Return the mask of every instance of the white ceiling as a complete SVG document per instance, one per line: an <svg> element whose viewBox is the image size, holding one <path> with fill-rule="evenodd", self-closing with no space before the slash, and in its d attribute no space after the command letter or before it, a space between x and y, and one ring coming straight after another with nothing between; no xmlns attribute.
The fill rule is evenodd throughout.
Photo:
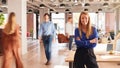
<svg viewBox="0 0 120 68"><path fill-rule="evenodd" d="M112 12L116 10L118 8L120 8L120 0L27 0L27 9L38 10L40 9L40 4L43 4L47 7L45 8L53 9L55 13L56 12L65 12L66 9L69 9L71 13L72 12L78 12L83 11L85 11L83 10L87 8L89 12L97 12L100 7L102 10L102 12ZM3 0L0 0L0 10L4 11L3 12L3 13L7 13L7 3L5 4L4 5L1 1ZM108 3L109 4L108 7L104 7L103 5L104 3ZM85 3L89 3L91 5L89 6L84 6ZM62 7L61 9L60 4L65 4L65 7Z"/></svg>
<svg viewBox="0 0 120 68"><path fill-rule="evenodd" d="M118 8L120 7L120 0L28 0L27 4L28 2L28 7L35 9L40 9L39 5L42 4L43 4L48 8L55 10L55 12L65 12L65 9L68 9L72 12L76 12L85 11L83 10L87 8L89 12L94 12L98 11L99 8L103 9L102 10L102 12L112 12ZM109 4L108 7L104 7L103 5L104 3L108 3ZM89 3L91 5L89 6L84 6L85 3ZM60 4L65 4L65 7L62 7L61 9Z"/></svg>

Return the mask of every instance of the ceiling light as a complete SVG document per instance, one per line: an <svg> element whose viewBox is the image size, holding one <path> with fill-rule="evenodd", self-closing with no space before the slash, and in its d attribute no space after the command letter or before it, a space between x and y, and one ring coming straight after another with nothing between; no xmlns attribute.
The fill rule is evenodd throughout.
<svg viewBox="0 0 120 68"><path fill-rule="evenodd" d="M67 9L65 11L67 12L71 10Z"/></svg>
<svg viewBox="0 0 120 68"><path fill-rule="evenodd" d="M28 13L32 13L34 11L32 9L28 9L27 12Z"/></svg>
<svg viewBox="0 0 120 68"><path fill-rule="evenodd" d="M85 6L90 6L90 4L89 3L85 3L84 7Z"/></svg>
<svg viewBox="0 0 120 68"><path fill-rule="evenodd" d="M44 4L40 4L40 8L45 8L45 5Z"/></svg>
<svg viewBox="0 0 120 68"><path fill-rule="evenodd" d="M73 12L69 12L70 16L72 13Z"/></svg>
<svg viewBox="0 0 120 68"><path fill-rule="evenodd" d="M60 4L60 8L65 8L65 4Z"/></svg>
<svg viewBox="0 0 120 68"><path fill-rule="evenodd" d="M51 9L50 8L50 12L55 10Z"/></svg>
<svg viewBox="0 0 120 68"><path fill-rule="evenodd" d="M27 8L27 13L32 13L33 11L30 7L28 10Z"/></svg>
<svg viewBox="0 0 120 68"><path fill-rule="evenodd" d="M59 12L56 12L56 14L59 14Z"/></svg>
<svg viewBox="0 0 120 68"><path fill-rule="evenodd" d="M32 12L32 9L29 9L28 12Z"/></svg>
<svg viewBox="0 0 120 68"><path fill-rule="evenodd" d="M84 9L84 11L88 11L88 9Z"/></svg>
<svg viewBox="0 0 120 68"><path fill-rule="evenodd" d="M104 3L103 5L104 7L108 7L109 4L108 3Z"/></svg>
<svg viewBox="0 0 120 68"><path fill-rule="evenodd" d="M102 11L101 7L100 9L99 7L98 11Z"/></svg>
<svg viewBox="0 0 120 68"><path fill-rule="evenodd" d="M98 12L95 13L98 14Z"/></svg>

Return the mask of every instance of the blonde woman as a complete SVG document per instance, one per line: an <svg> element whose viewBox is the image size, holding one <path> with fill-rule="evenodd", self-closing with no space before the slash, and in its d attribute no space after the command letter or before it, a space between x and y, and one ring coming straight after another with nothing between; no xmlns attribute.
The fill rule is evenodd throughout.
<svg viewBox="0 0 120 68"><path fill-rule="evenodd" d="M91 26L90 17L88 13L86 12L81 12L79 19L79 22L78 27L79 28L75 29L75 42L77 46L77 48L74 59L74 68L86 68L84 67L91 68L98 68L97 62L96 61L96 57L94 53L93 49L96 45L98 36L96 28Z"/></svg>
<svg viewBox="0 0 120 68"><path fill-rule="evenodd" d="M9 16L7 24L6 24L4 29L3 30L3 44L4 56L3 67L1 68L14 68L12 66L12 62L15 58L16 68L23 68L23 65L20 57L21 55L20 56L20 51L19 51L21 46L20 43L20 35L19 31L20 27L19 26L16 22L16 18L15 20L16 17L14 12L11 12Z"/></svg>

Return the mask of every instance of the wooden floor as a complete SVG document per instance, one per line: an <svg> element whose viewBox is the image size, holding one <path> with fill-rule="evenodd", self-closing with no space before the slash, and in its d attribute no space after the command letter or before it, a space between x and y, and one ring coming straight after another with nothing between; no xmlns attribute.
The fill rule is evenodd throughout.
<svg viewBox="0 0 120 68"><path fill-rule="evenodd" d="M43 43L39 44L38 40L33 40L35 41L29 40L28 41L28 53L24 55L23 56L24 67L27 68L69 68L68 65L67 61L66 63L65 60L65 55L66 57L68 50L68 46L67 48L66 44L62 44L54 43L52 46L52 61L51 59L52 64L50 65L45 65L46 60L44 52L44 48L42 44ZM120 64L119 66L117 63L107 63L109 62L105 63L101 62L99 63L97 64L99 64L99 68L120 68ZM2 62L2 58L4 57L0 56L0 68L1 68ZM14 66L14 64L12 65ZM14 68L16 67L12 67Z"/></svg>

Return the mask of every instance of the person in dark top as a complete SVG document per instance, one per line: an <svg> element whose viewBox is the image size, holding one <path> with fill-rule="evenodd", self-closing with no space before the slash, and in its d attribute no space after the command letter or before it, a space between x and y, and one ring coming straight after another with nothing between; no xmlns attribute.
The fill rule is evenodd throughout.
<svg viewBox="0 0 120 68"><path fill-rule="evenodd" d="M98 65L96 61L96 57L94 53L93 49L96 45L98 36L97 29L95 27L91 26L90 17L88 13L86 12L81 12L79 19L78 29L77 27L75 30L75 42L77 46L77 48L74 58L74 66L73 64L74 68L86 68L84 67L91 68L98 68Z"/></svg>

